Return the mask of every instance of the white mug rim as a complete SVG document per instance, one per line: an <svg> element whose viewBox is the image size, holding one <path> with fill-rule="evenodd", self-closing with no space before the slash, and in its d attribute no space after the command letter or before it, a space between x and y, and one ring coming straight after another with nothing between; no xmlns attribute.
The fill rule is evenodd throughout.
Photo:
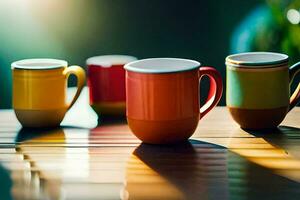
<svg viewBox="0 0 300 200"><path fill-rule="evenodd" d="M64 60L55 59L47 58L34 58L32 59L24 59L16 61L11 64L11 68L14 69L34 70L45 70L61 68L66 67L68 66L68 62ZM37 65L33 66L28 65L24 66L24 64L37 63L35 64L42 63L46 63L53 63L53 65L45 66L42 65L40 66ZM23 67L22 65L23 63Z"/></svg>
<svg viewBox="0 0 300 200"><path fill-rule="evenodd" d="M151 58L143 59L131 62L125 65L124 68L125 70L134 72L143 73L157 74L164 73L171 73L188 71L192 70L197 69L201 66L201 63L197 61L189 59L177 58L164 57L162 58ZM160 67L157 63L163 63Z"/></svg>
<svg viewBox="0 0 300 200"><path fill-rule="evenodd" d="M273 67L282 66L282 64L287 63L289 58L288 55L280 53L272 52L243 52L245 53L240 53L234 54L227 56L225 60L225 64L233 67L242 68L269 68ZM261 56L263 55L271 57L273 56L273 59L270 58L269 60L263 60L259 61L259 60L254 61L248 60L242 60L241 57L252 56Z"/></svg>

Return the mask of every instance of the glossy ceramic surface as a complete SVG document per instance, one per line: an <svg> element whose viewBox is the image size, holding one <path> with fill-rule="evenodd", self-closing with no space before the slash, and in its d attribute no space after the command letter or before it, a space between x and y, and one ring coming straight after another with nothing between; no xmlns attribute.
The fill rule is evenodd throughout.
<svg viewBox="0 0 300 200"><path fill-rule="evenodd" d="M85 74L83 69L77 66L73 66L69 67L65 66L66 62L63 63L57 59L56 65L52 65L55 67L49 67L50 65L45 66L45 62L49 61L49 59L29 59L25 69L23 64L26 60L16 62L12 64L13 84L13 106L19 120L23 126L34 127L57 126L62 120L67 110L74 104L80 93L85 81ZM74 74L77 78L78 82L78 89L71 103L68 103L66 98L67 80L70 74ZM52 59L50 61L53 62L56 60Z"/></svg>
<svg viewBox="0 0 300 200"><path fill-rule="evenodd" d="M231 67L233 66L227 66L227 72L226 76L227 82L227 93L226 98L227 106L240 108L247 109L268 109L281 107L288 106L290 98L289 77L289 71L287 63L279 67L258 69L250 69Z"/></svg>
<svg viewBox="0 0 300 200"><path fill-rule="evenodd" d="M131 69L126 71L126 97L127 117L129 126L135 135L144 142L156 144L167 143L171 143L186 140L192 135L197 125L199 120L217 104L222 94L222 83L220 74L213 68L205 67L182 71L177 62L171 59L174 65L172 67L172 62L169 62L171 70L176 68L180 71L167 73L143 73L134 71L129 67L131 63L125 66L126 69ZM207 103L199 110L199 80L203 75L207 75L211 81L211 86ZM145 69L149 62L153 63L153 58L139 61L133 63L135 68L142 66L141 69ZM158 64L151 68L151 72L156 68L160 71L162 70ZM188 67L194 65L195 61L191 62L188 60L183 61L189 63Z"/></svg>
<svg viewBox="0 0 300 200"><path fill-rule="evenodd" d="M235 54L226 58L227 72L227 79L226 77L227 87L226 102L232 115L236 122L238 122L242 128L254 129L273 128L277 126L281 123L288 111L292 109L299 102L299 86L291 97L290 95L290 85L295 74L299 72L300 66L298 63L289 68L287 62L288 56L281 54L262 52L253 52L251 53ZM255 64L255 58L257 61Z"/></svg>
<svg viewBox="0 0 300 200"><path fill-rule="evenodd" d="M90 103L93 108L97 113L99 115L125 115L125 102L126 98L125 89L125 74L124 65L129 62L136 60L136 58L131 56L119 55L108 55L104 56L98 56L87 59L88 71L88 82L90 97Z"/></svg>

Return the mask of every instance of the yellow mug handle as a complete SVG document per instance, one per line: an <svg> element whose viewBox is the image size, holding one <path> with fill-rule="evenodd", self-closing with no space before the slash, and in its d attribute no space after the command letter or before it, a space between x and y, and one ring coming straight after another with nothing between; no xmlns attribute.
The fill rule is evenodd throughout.
<svg viewBox="0 0 300 200"><path fill-rule="evenodd" d="M72 107L78 98L84 86L85 82L85 71L79 66L69 66L71 67L67 67L63 72L63 73L66 77L66 80L72 74L76 76L77 78L77 89L76 93L71 102L68 106L68 110Z"/></svg>

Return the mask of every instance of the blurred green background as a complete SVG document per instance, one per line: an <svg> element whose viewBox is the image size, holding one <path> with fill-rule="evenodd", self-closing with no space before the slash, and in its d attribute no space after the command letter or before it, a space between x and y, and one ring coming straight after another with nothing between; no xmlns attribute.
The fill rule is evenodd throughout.
<svg viewBox="0 0 300 200"><path fill-rule="evenodd" d="M192 1L154 0L149 1L143 0L45 0L41 1L35 0L0 0L0 108L11 108L11 78L10 63L19 59L43 57L50 58L57 58L66 60L71 64L76 64L85 67L85 60L91 56L107 54L126 54L135 56L139 58L160 57L174 57L194 59L200 61L203 65L214 66L220 71L225 81L225 70L224 59L229 53L256 50L265 50L290 53L293 59L297 60L299 54L298 50L300 39L298 23L290 23L286 16L288 10L295 7L296 11L291 18L293 22L297 22L297 14L299 7L299 1L274 1L253 0L249 1L233 0L196 0ZM207 88L208 82L204 81L202 88ZM225 105L224 94L220 105ZM291 38L296 37L297 44Z"/></svg>

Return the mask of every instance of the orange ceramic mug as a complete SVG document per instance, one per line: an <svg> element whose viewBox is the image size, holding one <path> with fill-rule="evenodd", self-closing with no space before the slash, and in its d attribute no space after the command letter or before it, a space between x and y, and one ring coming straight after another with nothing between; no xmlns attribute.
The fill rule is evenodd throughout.
<svg viewBox="0 0 300 200"><path fill-rule="evenodd" d="M186 59L168 58L151 58L132 62L125 65L126 73L126 110L127 120L130 128L135 135L144 142L149 143L156 144L173 143L186 140L194 133L200 119L212 109L219 101L221 97L223 88L221 76L218 71L211 67L201 67L200 63L196 61ZM206 74L210 80L210 87L207 101L201 108L199 104L199 81Z"/></svg>

